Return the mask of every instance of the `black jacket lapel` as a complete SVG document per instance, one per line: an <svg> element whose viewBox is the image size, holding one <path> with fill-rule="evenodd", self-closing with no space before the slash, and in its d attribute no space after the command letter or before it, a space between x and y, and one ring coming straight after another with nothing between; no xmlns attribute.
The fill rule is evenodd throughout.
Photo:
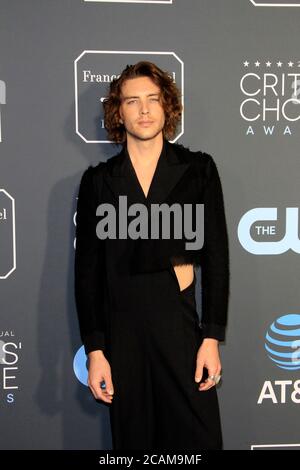
<svg viewBox="0 0 300 470"><path fill-rule="evenodd" d="M149 205L151 203L163 203L177 184L181 179L191 164L186 159L183 152L177 149L164 138L163 149L158 162L148 194L146 198L135 174L126 148L123 148L119 154L111 158L107 163L107 171L104 175L104 179L118 201L120 195L126 195L128 204L129 205L137 202Z"/></svg>

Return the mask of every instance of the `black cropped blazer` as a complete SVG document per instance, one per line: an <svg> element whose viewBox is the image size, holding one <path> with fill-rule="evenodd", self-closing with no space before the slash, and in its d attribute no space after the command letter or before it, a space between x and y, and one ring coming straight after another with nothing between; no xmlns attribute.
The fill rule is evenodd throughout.
<svg viewBox="0 0 300 470"><path fill-rule="evenodd" d="M105 350L107 338L107 316L111 307L105 293L110 281L106 264L112 261L106 255L106 240L100 240L96 233L96 226L100 219L96 214L98 205L105 202L118 206L120 195L127 195L128 204L140 202L148 205L154 203L204 204L204 244L200 250L185 250L186 239L140 239L136 240L130 268L132 273L152 272L170 268L170 262L174 265L193 263L195 267L201 267L201 325L204 336L224 340L228 306L229 290L229 259L228 236L221 182L215 161L209 154L201 151L194 152L179 144L173 144L164 139L163 149L146 199L133 170L126 146L106 162L101 162L94 167L90 165L82 175L79 189L76 218L75 283L75 297L81 337L86 353L99 349ZM119 243L117 238L114 243Z"/></svg>

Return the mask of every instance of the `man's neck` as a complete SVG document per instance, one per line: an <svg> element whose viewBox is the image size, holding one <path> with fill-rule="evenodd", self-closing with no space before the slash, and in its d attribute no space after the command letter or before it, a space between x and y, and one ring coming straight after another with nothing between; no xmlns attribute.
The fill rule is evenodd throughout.
<svg viewBox="0 0 300 470"><path fill-rule="evenodd" d="M139 140L135 139L128 135L127 136L127 150L130 156L131 160L134 165L147 167L152 165L156 163L161 153L163 145L163 134L159 133L155 138L147 140Z"/></svg>

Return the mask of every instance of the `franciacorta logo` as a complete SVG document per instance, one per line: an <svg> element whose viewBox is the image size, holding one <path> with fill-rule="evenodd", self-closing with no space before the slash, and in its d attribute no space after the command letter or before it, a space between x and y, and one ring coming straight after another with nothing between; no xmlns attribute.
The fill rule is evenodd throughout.
<svg viewBox="0 0 300 470"><path fill-rule="evenodd" d="M111 143L107 138L107 133L104 124L104 112L102 103L109 91L109 85L113 79L118 77L122 70L129 64L133 64L141 60L147 60L155 63L163 70L167 71L181 92L181 103L184 104L184 63L175 52L170 51L153 51L85 50L74 60L75 104L75 122L77 135L86 143ZM177 132L172 142L176 141L184 134L184 110L181 117L181 122L178 126Z"/></svg>

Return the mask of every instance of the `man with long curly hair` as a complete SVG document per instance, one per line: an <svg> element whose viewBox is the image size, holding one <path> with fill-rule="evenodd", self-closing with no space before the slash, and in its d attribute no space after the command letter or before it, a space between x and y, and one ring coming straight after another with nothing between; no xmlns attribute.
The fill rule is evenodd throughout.
<svg viewBox="0 0 300 470"><path fill-rule="evenodd" d="M174 137L182 112L180 92L170 75L151 62L142 61L126 67L120 75L111 82L108 97L103 101L105 126L111 141L122 146L121 151L106 162L101 162L95 167L90 166L83 174L79 191L76 221L75 290L81 337L89 359L88 384L95 398L109 404L113 449L167 450L222 449L222 437L216 386L222 376L218 342L224 340L229 289L229 265L228 238L222 189L217 167L212 157L204 152L193 152L181 145L168 142ZM199 249L186 249L187 230L181 237L170 237L170 231L158 237L143 236L149 221L149 215L139 224L143 226L139 236L123 235L103 233L113 219L112 215L99 222L99 216L113 208L120 226L137 214L137 206L151 209L159 204L165 208L203 204L204 208L204 245ZM196 267L201 267L201 322L197 311L195 295ZM130 208L125 215L120 199L125 197ZM193 211L185 213L182 221L185 228Z"/></svg>

